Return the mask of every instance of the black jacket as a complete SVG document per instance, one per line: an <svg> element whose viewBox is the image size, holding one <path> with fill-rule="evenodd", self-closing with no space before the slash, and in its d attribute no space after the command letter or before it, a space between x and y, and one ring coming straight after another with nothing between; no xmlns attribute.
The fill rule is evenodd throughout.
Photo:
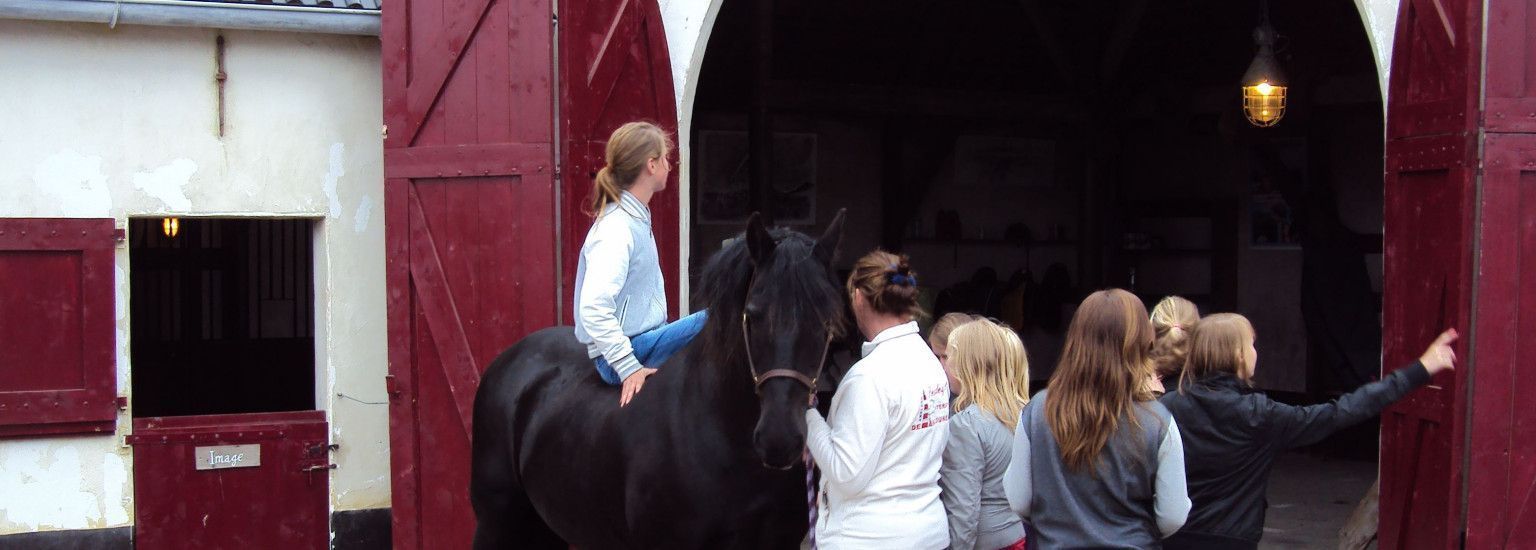
<svg viewBox="0 0 1536 550"><path fill-rule="evenodd" d="M1194 505L1180 533L1165 541L1165 549L1198 548L1195 544L1181 544L1179 539L1221 539L1251 548L1261 538L1267 505L1266 492L1268 480L1275 458L1286 450L1318 442L1335 432L1378 415L1384 408L1431 379L1427 369L1417 362L1328 403L1302 407L1277 403L1229 374L1217 374L1200 379L1183 391L1172 387L1159 401L1171 411L1182 437L1189 495Z"/></svg>

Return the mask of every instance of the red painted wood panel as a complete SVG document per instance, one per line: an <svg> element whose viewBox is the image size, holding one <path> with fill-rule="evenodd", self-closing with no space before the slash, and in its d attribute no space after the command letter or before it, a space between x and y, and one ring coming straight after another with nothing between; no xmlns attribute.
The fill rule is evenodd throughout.
<svg viewBox="0 0 1536 550"><path fill-rule="evenodd" d="M1467 338L1457 347L1463 358L1475 335L1468 329L1472 319L1474 231L1477 152L1476 142L1482 3L1471 0L1405 0L1400 4L1389 87L1385 187L1383 368L1396 368L1414 359L1438 331L1451 326L1461 328ZM1464 522L1461 514L1467 409L1464 389L1476 363L1465 360L1455 373L1437 377L1431 385L1390 408L1382 417L1380 541L1382 548L1444 548L1459 545Z"/></svg>
<svg viewBox="0 0 1536 550"><path fill-rule="evenodd" d="M1478 231L1479 251L1476 339L1473 352L1477 366L1471 422L1472 447L1468 475L1468 510L1467 543L1469 548L1516 547L1536 538L1536 411L1529 405L1536 396L1536 374L1520 367L1536 349L1529 335L1536 324L1536 292L1521 284L1536 273L1536 134L1488 134L1484 141L1485 167Z"/></svg>
<svg viewBox="0 0 1536 550"><path fill-rule="evenodd" d="M1488 132L1536 133L1536 6L1527 1L1513 0L1489 0L1487 4L1488 37L1485 121Z"/></svg>
<svg viewBox="0 0 1536 550"><path fill-rule="evenodd" d="M128 438L134 453L135 547L143 550L194 548L219 549L273 548L321 550L329 545L328 499L329 459L327 422L323 411L290 412L135 419L134 434ZM260 445L260 466L210 470L196 470L197 448L224 445Z"/></svg>
<svg viewBox="0 0 1536 550"><path fill-rule="evenodd" d="M563 192L565 199L562 208L563 320L569 323L575 270L579 251L592 220L582 211L591 195L593 178L603 164L607 138L619 125L636 120L652 121L677 136L677 113L665 33L658 6L654 0L619 0L602 2L564 2L559 5L561 26L561 76ZM679 195L675 169L669 187L651 200L652 225L667 286L667 296L672 315L679 314Z"/></svg>
<svg viewBox="0 0 1536 550"><path fill-rule="evenodd" d="M394 544L395 548L467 548L475 525L467 497L471 408L480 373L494 356L528 332L554 324L559 305L554 148L554 44L552 4L546 0L400 0L385 4L382 26L385 102L386 237L390 363L389 380Z"/></svg>
<svg viewBox="0 0 1536 550"><path fill-rule="evenodd" d="M0 219L0 436L113 431L116 416L115 321L114 221L110 219L9 219Z"/></svg>

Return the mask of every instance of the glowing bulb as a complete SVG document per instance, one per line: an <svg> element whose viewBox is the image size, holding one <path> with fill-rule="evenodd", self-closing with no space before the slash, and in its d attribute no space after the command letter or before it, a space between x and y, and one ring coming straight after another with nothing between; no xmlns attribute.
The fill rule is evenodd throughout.
<svg viewBox="0 0 1536 550"><path fill-rule="evenodd" d="M1266 82L1262 82L1255 86L1257 92L1262 95L1267 96L1273 94L1273 86Z"/></svg>
<svg viewBox="0 0 1536 550"><path fill-rule="evenodd" d="M163 219L162 224L163 231L166 236L172 238L176 237L179 232L179 218L168 217Z"/></svg>

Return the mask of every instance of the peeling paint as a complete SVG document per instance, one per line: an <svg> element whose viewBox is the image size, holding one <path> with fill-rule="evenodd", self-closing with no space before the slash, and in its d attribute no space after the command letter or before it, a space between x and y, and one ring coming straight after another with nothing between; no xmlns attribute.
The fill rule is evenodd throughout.
<svg viewBox="0 0 1536 550"><path fill-rule="evenodd" d="M185 212L192 210L192 204L186 195L185 188L190 184L191 176L197 172L199 166L191 159L179 158L166 165L147 172L137 172L132 176L134 187L162 202L170 211Z"/></svg>
<svg viewBox="0 0 1536 550"><path fill-rule="evenodd" d="M106 523L110 525L127 524L130 518L129 507L131 503L129 494L125 489L128 485L128 467L121 456L114 454L109 454L104 458L103 473L103 482L105 489L101 503L104 510L103 515Z"/></svg>
<svg viewBox="0 0 1536 550"><path fill-rule="evenodd" d="M102 157L83 155L71 149L65 149L48 157L38 164L34 172L34 183L37 193L46 199L6 207L7 211L27 212L32 215L48 216L56 214L66 217L104 217L110 214L112 202L106 174L102 171ZM12 194L10 200L23 200L24 194ZM46 206L50 210L38 211L38 206Z"/></svg>
<svg viewBox="0 0 1536 550"><path fill-rule="evenodd" d="M366 232L371 215L372 203L370 197L364 196L354 215L355 220L353 229L355 233L361 234Z"/></svg>
<svg viewBox="0 0 1536 550"><path fill-rule="evenodd" d="M97 528L127 524L128 518L126 508L119 505L115 511L111 505L104 510L95 492L87 490L107 483L106 492L121 501L127 478L126 467L117 455L105 452L107 459L99 462L83 461L81 450L74 444L45 440L9 441L0 457L0 532Z"/></svg>
<svg viewBox="0 0 1536 550"><path fill-rule="evenodd" d="M323 191L329 202L328 216L332 218L339 218L342 211L342 204L337 190L339 179L347 173L344 164L345 144L337 142L331 145L329 150L328 169L323 182Z"/></svg>

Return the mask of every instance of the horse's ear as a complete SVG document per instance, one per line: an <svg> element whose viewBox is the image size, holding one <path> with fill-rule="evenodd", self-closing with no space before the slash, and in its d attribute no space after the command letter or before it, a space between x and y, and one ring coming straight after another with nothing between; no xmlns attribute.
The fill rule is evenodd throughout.
<svg viewBox="0 0 1536 550"><path fill-rule="evenodd" d="M813 252L816 258L826 266L830 266L835 258L844 233L843 229L846 212L846 207L838 211L816 243Z"/></svg>
<svg viewBox="0 0 1536 550"><path fill-rule="evenodd" d="M777 244L763 225L759 213L753 212L748 219L744 237L746 240L750 256L755 266L762 265L773 252Z"/></svg>

